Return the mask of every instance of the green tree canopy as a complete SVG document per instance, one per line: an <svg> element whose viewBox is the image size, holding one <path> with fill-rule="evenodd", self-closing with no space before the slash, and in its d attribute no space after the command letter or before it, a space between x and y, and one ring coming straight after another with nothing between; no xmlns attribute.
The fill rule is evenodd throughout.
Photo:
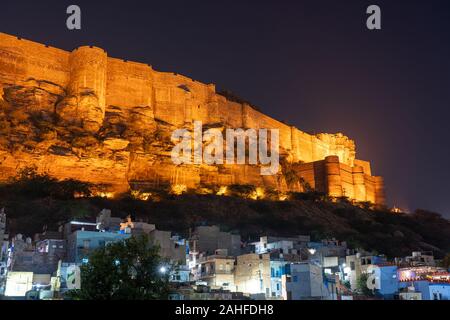
<svg viewBox="0 0 450 320"><path fill-rule="evenodd" d="M369 274L363 272L357 280L357 291L365 296L373 296L374 294L374 292L370 289L368 288L367 283L367 282L369 278Z"/></svg>
<svg viewBox="0 0 450 320"><path fill-rule="evenodd" d="M159 247L152 244L146 235L138 237L132 237L124 241L113 243L94 251L89 257L89 262L81 267L81 289L68 293L71 298L85 300L144 300L167 299L169 291L168 270L161 273L161 268L166 265L159 255Z"/></svg>

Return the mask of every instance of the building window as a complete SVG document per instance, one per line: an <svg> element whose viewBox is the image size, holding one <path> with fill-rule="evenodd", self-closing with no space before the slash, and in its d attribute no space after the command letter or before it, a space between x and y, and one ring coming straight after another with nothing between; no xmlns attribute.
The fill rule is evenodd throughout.
<svg viewBox="0 0 450 320"><path fill-rule="evenodd" d="M289 264L286 264L283 269L284 269L283 271L284 273L282 274L290 274L290 269L291 269Z"/></svg>
<svg viewBox="0 0 450 320"><path fill-rule="evenodd" d="M298 282L298 278L295 274L295 276L293 276L293 282Z"/></svg>
<svg viewBox="0 0 450 320"><path fill-rule="evenodd" d="M90 240L83 240L83 248L85 249L89 249L90 245Z"/></svg>
<svg viewBox="0 0 450 320"><path fill-rule="evenodd" d="M350 263L350 268L353 272L355 269L355 263L356 262L352 261Z"/></svg>

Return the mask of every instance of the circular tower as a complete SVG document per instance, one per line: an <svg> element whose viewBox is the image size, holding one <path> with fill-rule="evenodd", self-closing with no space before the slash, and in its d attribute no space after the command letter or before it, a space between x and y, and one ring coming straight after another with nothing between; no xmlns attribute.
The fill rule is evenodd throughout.
<svg viewBox="0 0 450 320"><path fill-rule="evenodd" d="M385 193L384 186L384 178L380 176L375 176L375 202L377 206L384 206L386 203Z"/></svg>
<svg viewBox="0 0 450 320"><path fill-rule="evenodd" d="M329 156L324 159L325 165L325 172L327 192L330 196L335 197L339 197L343 196L340 169L339 156Z"/></svg>
<svg viewBox="0 0 450 320"><path fill-rule="evenodd" d="M68 96L76 101L76 116L83 124L86 129L95 130L101 126L105 114L106 102L107 63L107 54L103 49L90 46L84 46L76 49L70 54L70 79L68 87Z"/></svg>
<svg viewBox="0 0 450 320"><path fill-rule="evenodd" d="M354 188L354 199L360 201L366 201L366 191L364 175L364 171L363 167L359 166L356 166L352 168L352 172Z"/></svg>

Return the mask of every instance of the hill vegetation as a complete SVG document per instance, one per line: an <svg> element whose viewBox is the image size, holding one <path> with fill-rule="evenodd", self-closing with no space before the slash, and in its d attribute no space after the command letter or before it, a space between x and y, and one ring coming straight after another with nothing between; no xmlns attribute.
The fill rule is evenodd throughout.
<svg viewBox="0 0 450 320"><path fill-rule="evenodd" d="M288 236L303 234L311 235L314 240L333 237L347 241L350 247L358 247L383 253L390 257L407 255L416 250L433 251L436 257L443 258L450 250L450 221L435 213L419 209L413 213L393 213L387 210L375 210L367 204L353 205L345 199L333 201L324 195L313 191L302 193L290 193L285 201L275 200L275 196L261 200L254 200L242 196L250 192L251 186L233 186L229 195L202 195L190 192L180 195L176 195L161 191L157 201L135 199L129 194L117 199L94 197L89 193L90 185L74 180L59 181L29 169L21 172L19 177L0 186L0 208L5 206L8 222L8 230L11 235L21 233L30 236L41 231L44 226L49 230L56 230L59 224L69 219L94 218L102 208L110 208L115 216L125 217L131 213L133 219L156 224L158 229L175 231L182 235L188 235L189 229L199 225L220 224L224 230L241 232L243 241L253 240L261 234Z"/></svg>

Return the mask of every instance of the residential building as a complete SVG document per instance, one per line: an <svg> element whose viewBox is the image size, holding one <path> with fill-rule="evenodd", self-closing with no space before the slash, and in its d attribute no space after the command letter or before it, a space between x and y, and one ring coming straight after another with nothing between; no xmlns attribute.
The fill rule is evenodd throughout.
<svg viewBox="0 0 450 320"><path fill-rule="evenodd" d="M65 250L64 241L59 239L55 240L49 249L44 243L50 243L50 240L46 240L39 242L40 248L34 245L31 238L27 238L24 240L22 235L18 234L12 239L11 252L8 263L8 268L10 271L25 272L32 272L36 274L52 274L56 272L59 260L65 256ZM52 248L54 244L57 248Z"/></svg>
<svg viewBox="0 0 450 320"><path fill-rule="evenodd" d="M404 268L409 267L418 267L429 266L433 267L436 266L436 261L435 261L433 253L430 251L426 252L417 251L413 252L412 252L411 256L402 257L398 257L394 259L396 264L400 267Z"/></svg>
<svg viewBox="0 0 450 320"><path fill-rule="evenodd" d="M72 220L60 226L59 231L63 233L63 238L67 240L74 232L79 231L90 231L94 232L98 231L97 227L97 223L91 220Z"/></svg>
<svg viewBox="0 0 450 320"><path fill-rule="evenodd" d="M174 270L172 270L169 277L169 281L173 283L188 283L192 280L191 277L191 271L188 267L187 265L179 265L181 266L176 266Z"/></svg>
<svg viewBox="0 0 450 320"><path fill-rule="evenodd" d="M57 276L58 281L54 290L63 293L69 290L75 290L81 288L81 277L80 264L74 263L60 262L58 267Z"/></svg>
<svg viewBox="0 0 450 320"><path fill-rule="evenodd" d="M375 282L375 289L378 295L379 295L385 299L393 299L395 295L399 289L399 282L397 272L397 266L395 265L383 264L385 265L374 265L372 271L373 276L374 274Z"/></svg>
<svg viewBox="0 0 450 320"><path fill-rule="evenodd" d="M328 296L329 292L325 290L323 274L321 266L308 262L302 262L290 264L287 274L283 276L283 296L285 300L309 300L316 299L320 300L325 298Z"/></svg>
<svg viewBox="0 0 450 320"><path fill-rule="evenodd" d="M301 249L306 247L307 244L310 240L310 236L299 235L295 237L283 237L265 236L261 236L259 241L251 243L255 248L254 252L258 254L268 253L274 250L276 250L281 253L298 253Z"/></svg>
<svg viewBox="0 0 450 320"><path fill-rule="evenodd" d="M435 275L448 274L447 270L443 268L430 266L417 266L413 267L399 268L398 271L398 277L399 281L404 282L408 282L424 280Z"/></svg>
<svg viewBox="0 0 450 320"><path fill-rule="evenodd" d="M107 209L103 209L98 215L96 219L96 229L100 231L118 232L123 219L122 219L118 217L112 217L111 214L111 210Z"/></svg>
<svg viewBox="0 0 450 320"><path fill-rule="evenodd" d="M190 247L195 247L199 253L204 252L208 255L214 254L215 250L220 249L226 249L230 255L235 256L239 255L241 252L241 238L240 234L236 234L229 232L224 232L220 230L219 226L198 226L190 238L190 243L194 242L195 244L190 244Z"/></svg>
<svg viewBox="0 0 450 320"><path fill-rule="evenodd" d="M411 266L436 266L435 260L432 252L422 252L416 251L418 252L412 252L412 255L410 256L405 257L405 261Z"/></svg>
<svg viewBox="0 0 450 320"><path fill-rule="evenodd" d="M307 246L308 258L309 260L319 264L323 265L324 268L331 268L338 269L339 265L345 262L345 258L347 254L347 246L346 242L341 242L335 239L325 239L320 242L308 242Z"/></svg>
<svg viewBox="0 0 450 320"><path fill-rule="evenodd" d="M286 251L285 250L281 251L281 249L277 250L273 250L270 254L270 262L271 284L271 298L282 298L282 276L288 274L290 264L302 261L301 260L301 256L299 254L285 253L281 253ZM296 249L293 250L296 251Z"/></svg>
<svg viewBox="0 0 450 320"><path fill-rule="evenodd" d="M25 272L9 271L7 277L5 293L5 296L18 298L19 297L30 299L32 296L36 296L32 299L39 299L42 291L42 296L48 296L48 292L51 292L52 282L52 278L50 274L39 274L31 272Z"/></svg>
<svg viewBox="0 0 450 320"><path fill-rule="evenodd" d="M0 211L0 294L4 294L3 293L5 289L7 269L8 253L9 241L9 237L6 231L6 213L3 207Z"/></svg>
<svg viewBox="0 0 450 320"><path fill-rule="evenodd" d="M78 263L84 263L88 262L88 258L91 252L96 249L101 248L106 246L107 244L125 240L131 237L131 234L125 234L114 232L107 232L89 231L77 230L68 236L67 241L67 262Z"/></svg>
<svg viewBox="0 0 450 320"><path fill-rule="evenodd" d="M201 285L194 285L180 288L175 292L169 295L169 300L241 300L245 299L242 293L231 292L227 290L219 289L214 289L207 286Z"/></svg>
<svg viewBox="0 0 450 320"><path fill-rule="evenodd" d="M433 300L450 300L450 283L430 283L429 286L430 299Z"/></svg>
<svg viewBox="0 0 450 320"><path fill-rule="evenodd" d="M449 292L450 278L450 273L443 271L439 268L437 272L435 267L428 267L426 270L425 267L414 267L409 270L405 268L401 269L398 273L401 280L399 284L399 288L400 293L419 293L421 297L421 300L450 300ZM405 273L408 274L408 278L405 278ZM423 272L428 269L428 273Z"/></svg>
<svg viewBox="0 0 450 320"><path fill-rule="evenodd" d="M0 263L5 262L7 258L8 240L8 235L6 229L6 216L5 209L3 208L1 209L0 210Z"/></svg>
<svg viewBox="0 0 450 320"><path fill-rule="evenodd" d="M346 256L346 260L344 270L344 281L349 281L351 288L353 291L357 290L357 282L360 277L362 273L367 273L368 268L376 264L382 264L387 261L385 256L379 255L374 255L363 252L358 252L357 254L351 255Z"/></svg>
<svg viewBox="0 0 450 320"><path fill-rule="evenodd" d="M6 286L4 294L5 296L14 297L25 297L26 293L32 289L33 283L33 272L19 272L9 271L7 275Z"/></svg>
<svg viewBox="0 0 450 320"><path fill-rule="evenodd" d="M229 256L226 249L219 250L213 255L201 257L194 272L195 278L193 279L201 281L213 289L221 289L233 291L236 291L234 278L235 264L235 259L233 256Z"/></svg>
<svg viewBox="0 0 450 320"><path fill-rule="evenodd" d="M271 297L271 284L270 261L270 254L260 254L252 253L241 255L236 257L235 276L236 291L240 291L252 295L260 294L267 298Z"/></svg>
<svg viewBox="0 0 450 320"><path fill-rule="evenodd" d="M169 259L171 263L175 263L181 265L186 265L186 257L187 251L186 246L184 240L177 237L172 237L172 232L168 231L163 231L155 229L148 234L149 238L152 242L160 247L160 253L161 257Z"/></svg>
<svg viewBox="0 0 450 320"><path fill-rule="evenodd" d="M427 281L421 281L423 282L420 287L415 285L416 286L410 286L402 288L399 289L398 298L400 300L429 300L429 296L430 294L428 285ZM423 296L423 293L425 293L425 296Z"/></svg>

